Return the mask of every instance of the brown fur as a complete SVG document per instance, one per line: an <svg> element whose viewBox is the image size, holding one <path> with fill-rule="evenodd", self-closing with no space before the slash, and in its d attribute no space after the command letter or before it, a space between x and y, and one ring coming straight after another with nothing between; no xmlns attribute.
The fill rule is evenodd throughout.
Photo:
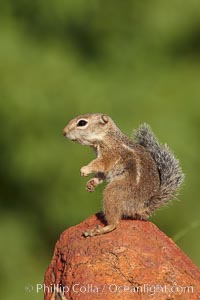
<svg viewBox="0 0 200 300"><path fill-rule="evenodd" d="M145 147L135 143L122 133L110 117L100 114L87 114L74 118L64 129L64 136L72 140L75 140L84 145L89 145L94 148L97 158L85 166L81 168L81 176L87 176L93 172L94 177L88 181L86 186L88 191L93 191L97 185L106 180L108 183L104 190L103 203L105 216L108 226L97 228L84 232L84 236L91 236L108 232L115 229L119 221L123 217L127 217L146 220L153 211L149 208L150 199L158 193L160 188L160 179L158 169L155 161ZM88 122L85 126L78 126L80 121Z"/></svg>

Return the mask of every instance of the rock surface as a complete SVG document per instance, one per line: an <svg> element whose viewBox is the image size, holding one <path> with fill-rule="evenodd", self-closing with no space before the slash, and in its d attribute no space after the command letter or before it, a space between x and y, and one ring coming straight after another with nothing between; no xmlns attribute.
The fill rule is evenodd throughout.
<svg viewBox="0 0 200 300"><path fill-rule="evenodd" d="M190 300L196 300L200 299L200 271L184 253L179 249L175 243L156 227L153 223L149 222L133 220L122 220L116 230L110 233L99 236L84 238L81 233L86 229L95 227L98 224L102 225L102 219L101 214L92 216L76 226L70 228L63 232L56 244L52 261L46 272L44 285L45 293L44 299L49 300L82 299L80 300L111 299L129 299Z"/></svg>

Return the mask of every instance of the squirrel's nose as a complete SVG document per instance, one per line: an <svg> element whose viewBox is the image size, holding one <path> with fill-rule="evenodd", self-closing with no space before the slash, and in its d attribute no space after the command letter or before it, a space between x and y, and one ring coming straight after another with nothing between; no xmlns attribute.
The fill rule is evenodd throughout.
<svg viewBox="0 0 200 300"><path fill-rule="evenodd" d="M63 129L63 133L62 131L64 137L67 137L67 133L65 129Z"/></svg>

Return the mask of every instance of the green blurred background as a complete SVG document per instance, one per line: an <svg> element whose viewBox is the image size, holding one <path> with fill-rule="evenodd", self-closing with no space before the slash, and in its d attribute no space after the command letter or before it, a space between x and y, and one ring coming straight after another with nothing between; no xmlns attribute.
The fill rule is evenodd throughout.
<svg viewBox="0 0 200 300"><path fill-rule="evenodd" d="M199 234L200 224L199 177L200 161L199 157L200 141L199 137L200 123L200 4L198 0L183 1L177 0L164 2L159 0L147 1L120 0L72 1L42 1L8 0L0 3L0 110L1 126L0 140L1 162L1 199L0 226L1 242L0 253L1 277L0 297L5 300L16 299L42 299L43 295L32 290L31 286L43 282L44 273L51 259L55 243L62 231L102 209L102 186L92 195L85 191L86 179L79 176L79 169L95 156L90 149L65 140L62 135L62 129L70 119L77 115L87 112L103 112L109 114L126 134L131 135L133 129L143 122L148 122L162 142L167 142L181 161L186 177L184 186L179 197L180 201L175 201L166 209L159 210L151 219L158 227L175 240L179 246L193 261L196 265L200 266L200 243Z"/></svg>

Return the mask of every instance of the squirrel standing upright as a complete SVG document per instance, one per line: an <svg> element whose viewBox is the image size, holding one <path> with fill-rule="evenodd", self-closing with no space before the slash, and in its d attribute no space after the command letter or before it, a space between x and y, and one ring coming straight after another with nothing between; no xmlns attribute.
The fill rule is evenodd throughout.
<svg viewBox="0 0 200 300"><path fill-rule="evenodd" d="M167 145L161 146L157 139L147 124L142 124L138 129L134 131L134 140L129 139L116 125L110 117L104 114L98 113L93 114L85 114L77 117L70 121L63 131L64 136L70 140L77 141L83 145L89 145L95 150L97 158L90 162L88 165L81 168L81 176L87 176L93 172L94 177L88 181L86 187L88 191L93 192L96 186L106 180L108 183L104 190L103 204L105 217L108 225L104 227L99 227L83 232L84 236L93 236L109 232L115 229L121 218L126 217L137 219L145 220L158 208L168 203L170 199L176 195L177 191L184 179L184 175L179 165L179 161L174 156Z"/></svg>

